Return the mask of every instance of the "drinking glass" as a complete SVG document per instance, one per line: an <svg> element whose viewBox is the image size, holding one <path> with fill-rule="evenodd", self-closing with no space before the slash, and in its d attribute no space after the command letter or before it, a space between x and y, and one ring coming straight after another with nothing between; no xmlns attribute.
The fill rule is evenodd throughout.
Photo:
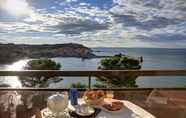
<svg viewBox="0 0 186 118"><path fill-rule="evenodd" d="M111 100L112 99L114 98L114 92L112 91L106 91L106 97Z"/></svg>

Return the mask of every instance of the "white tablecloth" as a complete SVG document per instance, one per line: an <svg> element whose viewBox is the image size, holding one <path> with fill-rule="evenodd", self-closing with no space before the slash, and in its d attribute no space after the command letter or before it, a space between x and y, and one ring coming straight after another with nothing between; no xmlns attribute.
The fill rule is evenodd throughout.
<svg viewBox="0 0 186 118"><path fill-rule="evenodd" d="M151 114L150 113L146 111L142 108L136 105L129 101L123 100L121 101L123 102L125 107L119 112L115 113L111 113L107 111L103 110L95 117L97 118L157 118ZM85 102L81 99L79 99L78 102L79 104L83 104ZM70 103L69 101L69 106L67 106L71 109L73 109L73 107ZM43 108L42 112L46 111L47 109L48 108L44 109ZM46 118L43 116L42 114L42 118ZM35 118L34 116L33 118Z"/></svg>
<svg viewBox="0 0 186 118"><path fill-rule="evenodd" d="M123 100L121 101L123 102L125 107L122 110L122 111L115 113L111 113L104 110L103 110L98 114L96 118L155 118L155 116L154 116L148 112L146 111L142 108L136 105L129 101ZM84 101L81 99L78 100L79 104L82 104ZM69 106L70 108L70 105Z"/></svg>
<svg viewBox="0 0 186 118"><path fill-rule="evenodd" d="M102 110L98 115L96 118L155 118L154 116L146 111L140 107L128 101L124 101L123 99L122 103L123 102L125 106L122 110L121 112L117 113L110 113L106 111Z"/></svg>

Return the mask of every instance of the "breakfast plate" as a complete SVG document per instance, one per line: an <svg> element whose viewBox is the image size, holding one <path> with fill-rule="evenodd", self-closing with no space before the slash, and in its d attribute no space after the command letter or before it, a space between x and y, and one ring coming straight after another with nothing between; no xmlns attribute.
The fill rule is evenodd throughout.
<svg viewBox="0 0 186 118"><path fill-rule="evenodd" d="M117 101L112 102L106 103L101 106L101 109L107 112L111 113L115 114L113 113L119 114L117 113L122 113L123 109L124 109L124 105L123 102Z"/></svg>

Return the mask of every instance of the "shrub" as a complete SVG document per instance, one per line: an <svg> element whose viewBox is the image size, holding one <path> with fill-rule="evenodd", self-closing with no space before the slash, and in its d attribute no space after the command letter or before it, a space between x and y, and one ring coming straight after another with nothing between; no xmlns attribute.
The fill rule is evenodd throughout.
<svg viewBox="0 0 186 118"><path fill-rule="evenodd" d="M139 69L141 68L140 61L131 57L126 56L119 54L121 55L116 55L112 57L103 59L100 62L100 67L99 65L98 69L105 70L122 70ZM125 75L121 74L122 75L118 75L108 74L110 75L106 75L97 77L97 81L101 82L104 86L106 83L107 87L137 87L136 82L137 81L135 81L138 76L134 74L129 74ZM99 86L101 85L97 85L95 86Z"/></svg>
<svg viewBox="0 0 186 118"><path fill-rule="evenodd" d="M76 83L72 83L69 88L86 88L87 86L86 85L81 83L82 82L78 82Z"/></svg>
<svg viewBox="0 0 186 118"><path fill-rule="evenodd" d="M57 63L54 61L50 59L37 59L35 60L30 60L24 68L24 69L29 70L60 70L61 66L59 63ZM21 77L20 78L20 79L22 83L23 86L28 87L47 87L49 83L49 79L53 80L55 81L53 82L56 82L60 80L62 80L62 78L56 77L52 77L52 79L51 78L50 76L44 76L28 77L23 76Z"/></svg>

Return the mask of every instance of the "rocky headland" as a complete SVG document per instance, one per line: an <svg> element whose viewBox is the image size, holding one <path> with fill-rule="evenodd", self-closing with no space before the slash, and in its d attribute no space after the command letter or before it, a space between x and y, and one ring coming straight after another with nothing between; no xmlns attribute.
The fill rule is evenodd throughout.
<svg viewBox="0 0 186 118"><path fill-rule="evenodd" d="M62 57L71 57L88 58L96 58L100 56L98 56L94 55L91 49L80 44L70 43L66 43L68 44L50 44L36 45L18 44L0 44L0 64L9 63L25 58L45 58Z"/></svg>

